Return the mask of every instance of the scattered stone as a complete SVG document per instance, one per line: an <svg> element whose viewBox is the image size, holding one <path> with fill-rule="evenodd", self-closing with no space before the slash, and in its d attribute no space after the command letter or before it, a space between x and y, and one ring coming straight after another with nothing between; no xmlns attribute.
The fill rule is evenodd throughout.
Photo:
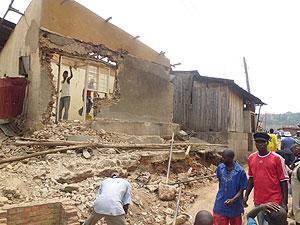
<svg viewBox="0 0 300 225"><path fill-rule="evenodd" d="M101 134L106 134L107 133L104 129L100 129L99 132Z"/></svg>
<svg viewBox="0 0 300 225"><path fill-rule="evenodd" d="M186 223L190 218L191 217L185 214L180 214L182 215L177 216L176 221L176 225L182 225Z"/></svg>
<svg viewBox="0 0 300 225"><path fill-rule="evenodd" d="M5 197L1 196L0 197L0 207L7 203L8 203L9 199Z"/></svg>
<svg viewBox="0 0 300 225"><path fill-rule="evenodd" d="M83 157L87 159L91 158L91 155L87 149L84 149L82 153Z"/></svg>
<svg viewBox="0 0 300 225"><path fill-rule="evenodd" d="M10 200L17 199L21 198L20 197L20 195L19 191L15 188L4 188L2 191L2 192L4 196L5 197Z"/></svg>
<svg viewBox="0 0 300 225"><path fill-rule="evenodd" d="M87 178L95 176L92 170L86 170L86 171L75 173L70 174L70 173L63 174L62 176L57 179L57 182L62 183L66 183L70 184L73 183L77 183L87 179Z"/></svg>
<svg viewBox="0 0 300 225"><path fill-rule="evenodd" d="M112 148L109 148L105 150L105 153L108 154L116 154L117 153L116 149Z"/></svg>
<svg viewBox="0 0 300 225"><path fill-rule="evenodd" d="M67 192L79 191L79 186L77 185L66 185L68 186L63 186L65 187L61 188L62 191Z"/></svg>
<svg viewBox="0 0 300 225"><path fill-rule="evenodd" d="M11 164L8 164L6 168L9 170L12 170L13 168Z"/></svg>
<svg viewBox="0 0 300 225"><path fill-rule="evenodd" d="M150 181L151 177L151 174L148 172L143 172L139 174L135 180L138 182L143 183L141 184L146 184Z"/></svg>
<svg viewBox="0 0 300 225"><path fill-rule="evenodd" d="M110 168L105 168L99 171L95 171L95 175L101 177L111 177L111 175L115 172L119 174L119 176L123 177L127 177L128 175L128 174L127 170L125 170L119 167L114 167Z"/></svg>
<svg viewBox="0 0 300 225"><path fill-rule="evenodd" d="M184 130L180 130L178 133L179 135L186 136L188 135Z"/></svg>
<svg viewBox="0 0 300 225"><path fill-rule="evenodd" d="M154 192L158 190L158 185L147 185L146 187L150 192Z"/></svg>
<svg viewBox="0 0 300 225"><path fill-rule="evenodd" d="M213 171L216 171L217 168L218 167L213 164L211 164L209 168Z"/></svg>
<svg viewBox="0 0 300 225"><path fill-rule="evenodd" d="M166 221L166 225L172 225L174 220L173 219L172 217L168 216L167 215L166 219L165 223Z"/></svg>
<svg viewBox="0 0 300 225"><path fill-rule="evenodd" d="M167 209L163 210L163 212L169 215L174 215L174 210L170 208L165 208Z"/></svg>
<svg viewBox="0 0 300 225"><path fill-rule="evenodd" d="M176 187L160 183L158 189L158 195L160 200L165 201L171 201L175 199L176 198L176 194L177 192Z"/></svg>

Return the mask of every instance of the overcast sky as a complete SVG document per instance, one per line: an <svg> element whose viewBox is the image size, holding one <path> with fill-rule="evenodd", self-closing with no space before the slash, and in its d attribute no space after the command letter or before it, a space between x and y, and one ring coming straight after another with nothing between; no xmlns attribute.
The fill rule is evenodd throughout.
<svg viewBox="0 0 300 225"><path fill-rule="evenodd" d="M76 0L103 18L114 17L110 22L118 26L133 35L141 35L140 40L157 51L165 51L172 64L181 62L182 66L176 66L176 70L198 70L201 75L233 79L237 84L246 89L246 84L242 56L246 57L249 71L251 92L269 105L263 107L264 111L269 113L300 112L300 97L297 93L300 85L300 68L299 64L300 54L300 34L299 30L300 16L299 10L300 6L300 1L296 0L247 0L159 0ZM15 0L14 7L23 12L30 0ZM0 16L2 17L8 5L11 0L0 0ZM11 12L6 18L16 23L20 17Z"/></svg>

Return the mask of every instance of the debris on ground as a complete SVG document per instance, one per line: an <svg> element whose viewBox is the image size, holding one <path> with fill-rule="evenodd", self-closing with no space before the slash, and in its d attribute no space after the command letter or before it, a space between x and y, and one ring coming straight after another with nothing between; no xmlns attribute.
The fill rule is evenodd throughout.
<svg viewBox="0 0 300 225"><path fill-rule="evenodd" d="M214 169L220 159L218 153L209 150L215 146L204 145L197 151L190 151L188 155L185 154L188 146L188 139L187 143L175 149L172 163L169 184L165 184L169 154L167 146L162 149L156 148L141 149L132 147L126 150L112 147L107 148L87 147L79 149L59 151L52 154L46 154L7 163L0 163L0 208L8 204L15 204L40 201L57 198L62 199L67 199L76 207L79 218L82 222L90 213L95 199L96 193L102 180L117 170L121 176L126 176L132 186L133 192L133 202L129 209L128 218L128 224L142 225L147 224L172 224L176 207L176 200L178 196L178 189L180 184L182 191L179 214L176 219L176 224L191 224L190 216L185 213L190 204L194 203L198 196L192 193L200 186L214 180ZM103 130L96 131L79 122L75 123L63 123L46 125L43 129L29 133L17 138L10 138L0 143L0 161L51 150L54 146L40 145L15 145L16 141L65 141L70 142L75 141L108 144L114 145L149 144L149 140L153 141L154 146L159 145L169 144L169 140L165 140L159 137L140 137L114 133L109 133ZM54 148L61 148L59 145Z"/></svg>

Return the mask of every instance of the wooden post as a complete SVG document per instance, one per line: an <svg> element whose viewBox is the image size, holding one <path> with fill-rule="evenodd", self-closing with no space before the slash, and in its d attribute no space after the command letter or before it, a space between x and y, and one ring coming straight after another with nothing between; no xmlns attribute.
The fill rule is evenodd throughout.
<svg viewBox="0 0 300 225"><path fill-rule="evenodd" d="M56 101L56 116L55 123L58 123L59 117L58 119L59 115L59 102L60 86L60 80L61 66L61 62L62 56L60 55L59 54L58 70L58 75L57 86Z"/></svg>
<svg viewBox="0 0 300 225"><path fill-rule="evenodd" d="M189 145L185 153L186 158L188 155L189 157L189 153L191 149L191 145Z"/></svg>
<svg viewBox="0 0 300 225"><path fill-rule="evenodd" d="M265 122L264 125L265 131L267 128L267 113L265 112L264 116L265 114L264 119Z"/></svg>
<svg viewBox="0 0 300 225"><path fill-rule="evenodd" d="M172 137L170 149L170 152L168 165L167 174L166 183L167 185L169 181L170 169L172 158L173 145L174 141L174 134L173 132Z"/></svg>
<svg viewBox="0 0 300 225"><path fill-rule="evenodd" d="M83 96L84 94L83 110L83 121L86 121L86 111L87 95L88 79L88 65L86 65L85 80L84 91Z"/></svg>
<svg viewBox="0 0 300 225"><path fill-rule="evenodd" d="M25 156L14 157L6 159L0 160L0 164L12 162L19 161L29 158L45 155L50 154L52 154L64 151L71 150L75 150L81 148L92 147L93 145L91 142L90 144L78 145L53 149L43 151L25 155Z"/></svg>
<svg viewBox="0 0 300 225"><path fill-rule="evenodd" d="M262 105L259 106L259 111L257 121L256 127L255 131L257 131L258 126L259 122L261 109Z"/></svg>
<svg viewBox="0 0 300 225"><path fill-rule="evenodd" d="M243 58L244 66L246 78L247 90L250 94L250 86L249 81L248 70L246 60L244 56Z"/></svg>
<svg viewBox="0 0 300 225"><path fill-rule="evenodd" d="M107 97L109 94L109 82L111 75L111 69L109 66L109 73L107 77L107 83L106 87Z"/></svg>
<svg viewBox="0 0 300 225"><path fill-rule="evenodd" d="M181 198L182 187L180 185L178 197L177 201L176 208L174 216L173 225L176 225L177 216L179 211L179 207Z"/></svg>

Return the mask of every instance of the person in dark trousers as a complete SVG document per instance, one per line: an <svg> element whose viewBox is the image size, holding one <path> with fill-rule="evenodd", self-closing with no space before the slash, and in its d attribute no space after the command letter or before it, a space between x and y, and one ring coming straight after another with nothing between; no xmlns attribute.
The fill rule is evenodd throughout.
<svg viewBox="0 0 300 225"><path fill-rule="evenodd" d="M281 155L285 160L286 165L289 166L292 164L295 158L294 154L292 153L291 148L295 143L295 139L292 137L291 136L288 132L284 132L284 136L281 141L281 150L277 151L277 153Z"/></svg>
<svg viewBox="0 0 300 225"><path fill-rule="evenodd" d="M234 161L235 153L231 150L228 149L223 152L223 162L217 168L217 177L219 181L219 190L217 194L213 212L214 212L213 219L214 217L214 225L242 225L242 213L244 212L243 201L243 192L247 187L248 181L247 176L243 168L239 163Z"/></svg>
<svg viewBox="0 0 300 225"><path fill-rule="evenodd" d="M274 202L280 205L287 211L288 195L288 183L289 177L286 170L286 166L283 158L279 154L267 151L267 146L270 136L266 133L255 133L254 136L256 147L258 151L251 154L248 159L248 169L249 180L247 189L244 198L244 204L246 208L247 203L250 193L254 187L254 202L256 206L270 202ZM264 214L262 213L258 213L258 221L259 225L264 225L265 221Z"/></svg>
<svg viewBox="0 0 300 225"><path fill-rule="evenodd" d="M197 213L195 218L194 225L213 225L213 218L210 212L206 211L207 210L202 210Z"/></svg>
<svg viewBox="0 0 300 225"><path fill-rule="evenodd" d="M72 68L71 66L69 67L70 71L70 77L68 77L68 71L64 71L63 74L63 78L61 90L60 89L61 95L59 105L59 116L58 118L61 122L62 116L62 112L64 108L64 113L63 118L64 120L68 120L68 112L69 110L71 97L70 92L70 82L73 77Z"/></svg>
<svg viewBox="0 0 300 225"><path fill-rule="evenodd" d="M85 221L84 225L95 225L103 217L108 225L126 225L126 220L124 215L128 213L129 205L131 202L132 197L131 194L131 186L127 180L118 177L119 174L117 172L113 172L111 177L106 179L102 182L97 194L92 213L86 221Z"/></svg>
<svg viewBox="0 0 300 225"><path fill-rule="evenodd" d="M296 225L300 225L300 141L296 140L296 144L292 147L292 150L294 154L296 159L294 161L291 168L293 169L291 177L292 197L292 202L293 206L292 209L295 219Z"/></svg>
<svg viewBox="0 0 300 225"><path fill-rule="evenodd" d="M93 79L89 82L86 94L86 113L88 116L91 111L93 104L92 98L93 92L95 88L94 85L95 85L95 81ZM83 113L83 106L78 112L81 117ZM83 103L84 101L84 95L85 89L83 89L82 95Z"/></svg>
<svg viewBox="0 0 300 225"><path fill-rule="evenodd" d="M295 140L295 144L292 146L291 150L295 157L295 158L291 166L290 165L291 169L294 169L296 165L300 163L300 140Z"/></svg>
<svg viewBox="0 0 300 225"><path fill-rule="evenodd" d="M258 206L257 206L250 211L247 216L248 221L247 225L257 225L255 218L259 214L261 213L265 215L265 218L269 225L288 225L287 218L287 214L285 210L286 209L284 209L276 203L271 202L269 203L262 204Z"/></svg>
<svg viewBox="0 0 300 225"><path fill-rule="evenodd" d="M274 134L274 129L271 128L269 133L270 139L269 143L268 144L268 150L271 151L275 151L275 152L279 149L279 145L277 136L278 135Z"/></svg>

